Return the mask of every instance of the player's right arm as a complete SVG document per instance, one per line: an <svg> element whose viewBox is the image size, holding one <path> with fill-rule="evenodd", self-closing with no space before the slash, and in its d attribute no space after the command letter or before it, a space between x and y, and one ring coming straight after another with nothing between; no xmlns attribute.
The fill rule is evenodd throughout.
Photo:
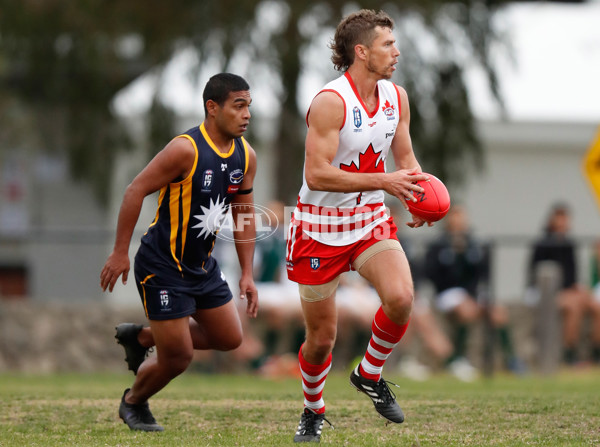
<svg viewBox="0 0 600 447"><path fill-rule="evenodd" d="M421 187L411 182L420 179L418 174L410 180L408 175L398 181L398 174L376 173L353 173L344 171L332 165L339 143L339 133L344 121L344 102L335 92L325 91L317 95L313 100L308 116L308 129L305 146L305 176L308 187L312 190L339 192L356 192L378 190L383 190L396 196L401 196L411 200L415 200L411 191L422 191Z"/></svg>
<svg viewBox="0 0 600 447"><path fill-rule="evenodd" d="M101 272L100 279L100 284L104 292L108 288L111 293L119 276L123 275L122 282L126 285L130 264L128 252L131 238L141 210L144 198L172 182L181 180L187 177L191 171L195 156L195 151L191 142L185 138L175 138L149 162L147 166L136 176L126 189L119 213L114 247Z"/></svg>

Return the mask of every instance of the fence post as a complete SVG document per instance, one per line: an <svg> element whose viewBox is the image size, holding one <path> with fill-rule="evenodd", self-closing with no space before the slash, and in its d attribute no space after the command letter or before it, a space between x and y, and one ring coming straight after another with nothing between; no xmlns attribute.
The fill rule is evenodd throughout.
<svg viewBox="0 0 600 447"><path fill-rule="evenodd" d="M483 305L485 310L484 314L483 353L483 372L485 377L490 378L494 375L494 359L496 338L494 325L492 320L492 316L495 304L495 299L492 280L492 257L494 253L494 247L492 241L482 245L483 254L482 275L484 280L481 285L481 289L479 295L479 302Z"/></svg>
<svg viewBox="0 0 600 447"><path fill-rule="evenodd" d="M554 261L544 261L539 263L536 268L535 275L536 286L540 294L537 310L538 360L539 371L543 374L553 374L558 368L560 361L561 336L559 312L556 301L557 294L559 290L562 279L562 273L559 265Z"/></svg>

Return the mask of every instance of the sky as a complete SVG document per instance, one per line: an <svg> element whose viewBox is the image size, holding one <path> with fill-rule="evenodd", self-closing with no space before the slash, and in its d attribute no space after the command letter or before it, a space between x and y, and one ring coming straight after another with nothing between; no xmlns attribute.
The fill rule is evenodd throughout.
<svg viewBox="0 0 600 447"><path fill-rule="evenodd" d="M492 48L492 57L497 65L501 91L506 105L507 117L514 121L555 121L600 122L600 1L596 0L583 4L562 4L538 2L513 4L500 11L493 21L498 31L508 36L509 47L498 45ZM149 93L154 83L161 82L163 86L161 90L166 103L183 115L203 115L201 90L209 75L218 69L218 64L206 60L197 80L193 82L188 75L197 60L192 50L183 50L175 56L160 80L153 74L143 76L122 92L115 100L115 107L122 115L134 115L148 109L151 99ZM500 117L498 107L491 97L485 76L480 67L474 65L466 71L466 80L470 93L471 106L476 116L483 120L494 120ZM275 114L278 107L276 95L272 88L275 79L269 79L265 72L266 82L252 86L253 96L262 98L254 104L263 115ZM314 93L326 81L309 73L301 80L300 101L301 107L307 106ZM268 21L266 16L261 23Z"/></svg>
<svg viewBox="0 0 600 447"><path fill-rule="evenodd" d="M505 99L509 118L516 121L567 121L600 122L600 0L581 5L540 3L536 2L512 5L499 13L495 20L498 27L509 32L513 52L512 57L500 48L495 48L494 56L498 66L502 94ZM491 100L482 71L475 68L468 73L467 82L470 88L473 110L480 119L493 119L498 117L498 111Z"/></svg>

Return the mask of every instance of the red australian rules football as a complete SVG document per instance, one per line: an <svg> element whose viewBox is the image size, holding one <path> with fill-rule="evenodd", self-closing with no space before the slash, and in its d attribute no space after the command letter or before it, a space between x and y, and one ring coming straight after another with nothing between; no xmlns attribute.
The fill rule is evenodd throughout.
<svg viewBox="0 0 600 447"><path fill-rule="evenodd" d="M423 193L412 191L413 194L418 201L414 202L406 199L407 205L411 214L428 222L435 222L440 220L446 215L450 208L450 198L448 190L441 180L431 174L423 172L422 174L427 175L429 179L428 181L422 181L414 182L424 189Z"/></svg>

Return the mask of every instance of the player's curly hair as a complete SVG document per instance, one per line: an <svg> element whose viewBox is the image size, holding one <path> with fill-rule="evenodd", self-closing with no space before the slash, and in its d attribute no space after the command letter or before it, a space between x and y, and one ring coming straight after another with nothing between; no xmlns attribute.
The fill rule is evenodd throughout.
<svg viewBox="0 0 600 447"><path fill-rule="evenodd" d="M349 15L342 20L337 27L334 38L330 44L333 53L331 59L337 71L345 71L351 66L354 61L355 56L354 47L359 44L370 46L376 36L375 28L378 26L386 28L393 29L394 23L387 13L383 11L377 12L373 10L362 9Z"/></svg>

